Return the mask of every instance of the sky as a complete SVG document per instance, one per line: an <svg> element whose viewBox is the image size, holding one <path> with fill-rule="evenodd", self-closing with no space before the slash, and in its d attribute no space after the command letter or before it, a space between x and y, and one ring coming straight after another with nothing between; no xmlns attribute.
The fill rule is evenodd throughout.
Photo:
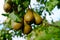
<svg viewBox="0 0 60 40"><path fill-rule="evenodd" d="M0 2L0 23L2 23L5 18L5 17L1 15L4 11L3 8L4 1L2 0Z"/></svg>
<svg viewBox="0 0 60 40"><path fill-rule="evenodd" d="M46 11L47 14L46 19L50 22L53 18L54 21L56 21L60 20L60 9L57 9L57 7L55 7L52 12L55 14L53 16L53 13L50 17ZM6 18L7 17L2 16L1 14L4 13L5 13L3 9L4 0L1 0L0 3L0 20L0 24L3 23ZM35 1L37 0L32 0L31 3L32 8L37 7L39 7L34 5L35 4L39 4ZM22 38L18 37L17 39L16 35L13 39L14 40L25 40L25 39L21 37ZM2 24L0 27L0 30L3 26ZM44 15L44 14L43 13L43 15ZM51 18L52 16L52 19Z"/></svg>

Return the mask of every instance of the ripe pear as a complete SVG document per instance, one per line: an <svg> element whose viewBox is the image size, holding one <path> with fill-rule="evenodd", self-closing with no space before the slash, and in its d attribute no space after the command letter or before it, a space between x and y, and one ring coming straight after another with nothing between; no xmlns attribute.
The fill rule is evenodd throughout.
<svg viewBox="0 0 60 40"><path fill-rule="evenodd" d="M9 3L5 3L3 7L5 12L10 12L12 8L12 7Z"/></svg>
<svg viewBox="0 0 60 40"><path fill-rule="evenodd" d="M23 27L21 26L24 25L20 22L21 23L14 22L12 22L11 25L14 30L18 30Z"/></svg>
<svg viewBox="0 0 60 40"><path fill-rule="evenodd" d="M33 12L33 13L35 20L35 24L40 24L42 21L42 19L40 15L35 12Z"/></svg>
<svg viewBox="0 0 60 40"><path fill-rule="evenodd" d="M24 34L29 34L31 32L32 28L30 25L25 25L23 31Z"/></svg>
<svg viewBox="0 0 60 40"><path fill-rule="evenodd" d="M25 15L24 16L24 20L28 23L32 22L34 18L32 10L28 9Z"/></svg>

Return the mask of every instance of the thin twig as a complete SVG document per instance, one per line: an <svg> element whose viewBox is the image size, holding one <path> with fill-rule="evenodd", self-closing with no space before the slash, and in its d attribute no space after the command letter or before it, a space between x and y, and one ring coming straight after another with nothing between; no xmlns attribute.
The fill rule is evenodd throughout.
<svg viewBox="0 0 60 40"><path fill-rule="evenodd" d="M60 26L59 26L55 24L48 24L49 26L53 26L59 28L60 28Z"/></svg>

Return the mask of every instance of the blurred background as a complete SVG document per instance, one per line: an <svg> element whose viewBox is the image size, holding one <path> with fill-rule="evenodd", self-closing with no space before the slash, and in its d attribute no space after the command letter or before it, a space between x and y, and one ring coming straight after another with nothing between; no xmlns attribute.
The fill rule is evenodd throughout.
<svg viewBox="0 0 60 40"><path fill-rule="evenodd" d="M48 12L45 11L43 12L42 16L44 16L44 12L46 13L46 18L50 24L53 18L54 23L55 22L60 20L60 9L57 8L57 6L51 11L54 13L49 16ZM1 14L6 12L3 10L4 0L0 0L0 30L4 27L2 23L6 20L7 17L1 15ZM32 8L38 8L39 10L39 6L36 4L40 4L35 0L31 0L31 4L30 2ZM23 37L19 38L21 37L16 37L15 35L14 39L12 36L13 40L25 40Z"/></svg>

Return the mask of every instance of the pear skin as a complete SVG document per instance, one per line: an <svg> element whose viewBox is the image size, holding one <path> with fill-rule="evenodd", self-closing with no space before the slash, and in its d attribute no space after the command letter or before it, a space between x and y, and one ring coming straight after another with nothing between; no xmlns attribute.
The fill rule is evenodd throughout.
<svg viewBox="0 0 60 40"><path fill-rule="evenodd" d="M5 3L3 7L5 12L10 12L12 8L10 4L9 3Z"/></svg>
<svg viewBox="0 0 60 40"><path fill-rule="evenodd" d="M18 30L22 28L23 23L21 21L20 23L12 21L11 24L11 25L14 30Z"/></svg>
<svg viewBox="0 0 60 40"><path fill-rule="evenodd" d="M33 12L34 17L35 21L35 25L36 23L37 25L41 23L42 21L42 19L40 15L35 12Z"/></svg>
<svg viewBox="0 0 60 40"><path fill-rule="evenodd" d="M30 25L25 25L23 31L24 34L29 34L31 32L32 28Z"/></svg>
<svg viewBox="0 0 60 40"><path fill-rule="evenodd" d="M25 15L24 16L24 20L29 23L29 22L33 21L34 18L32 10L28 9Z"/></svg>

